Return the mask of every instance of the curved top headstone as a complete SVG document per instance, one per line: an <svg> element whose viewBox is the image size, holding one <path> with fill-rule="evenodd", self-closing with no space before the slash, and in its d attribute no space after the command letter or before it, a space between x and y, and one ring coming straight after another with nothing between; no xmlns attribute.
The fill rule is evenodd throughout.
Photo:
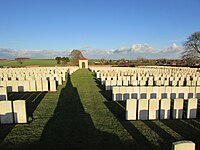
<svg viewBox="0 0 200 150"><path fill-rule="evenodd" d="M173 142L172 145L172 150L195 150L195 143L191 141L176 141L178 142Z"/></svg>

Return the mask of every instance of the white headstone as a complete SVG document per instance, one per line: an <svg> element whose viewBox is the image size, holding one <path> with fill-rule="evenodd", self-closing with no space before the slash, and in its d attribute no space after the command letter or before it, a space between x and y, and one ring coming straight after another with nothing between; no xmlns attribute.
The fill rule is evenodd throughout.
<svg viewBox="0 0 200 150"><path fill-rule="evenodd" d="M138 102L138 120L148 120L148 99L139 99Z"/></svg>
<svg viewBox="0 0 200 150"><path fill-rule="evenodd" d="M177 142L173 142L172 145L172 150L195 150L195 143L191 141L179 141Z"/></svg>
<svg viewBox="0 0 200 150"><path fill-rule="evenodd" d="M131 80L131 85L136 86L138 85L138 81L136 80Z"/></svg>
<svg viewBox="0 0 200 150"><path fill-rule="evenodd" d="M126 101L126 120L136 120L137 110L137 100L135 99L129 99L127 100Z"/></svg>
<svg viewBox="0 0 200 150"><path fill-rule="evenodd" d="M159 99L149 99L149 118L148 119L150 120L155 119L159 119Z"/></svg>
<svg viewBox="0 0 200 150"><path fill-rule="evenodd" d="M62 85L62 77L60 76L58 76L58 85Z"/></svg>
<svg viewBox="0 0 200 150"><path fill-rule="evenodd" d="M111 89L112 91L112 87L117 85L117 80L112 80L110 81Z"/></svg>
<svg viewBox="0 0 200 150"><path fill-rule="evenodd" d="M159 93L159 89L163 87L153 86L155 87L151 87L153 88L152 91L151 95L151 99L155 99L158 98Z"/></svg>
<svg viewBox="0 0 200 150"><path fill-rule="evenodd" d="M36 80L36 90L39 91L43 91L42 88L42 80Z"/></svg>
<svg viewBox="0 0 200 150"><path fill-rule="evenodd" d="M30 90L30 88L29 81L27 80L22 81L24 82L24 90L25 92L29 92Z"/></svg>
<svg viewBox="0 0 200 150"><path fill-rule="evenodd" d="M48 80L42 80L42 91L48 91Z"/></svg>
<svg viewBox="0 0 200 150"><path fill-rule="evenodd" d="M6 87L4 87L0 86L0 100L7 100L7 91Z"/></svg>
<svg viewBox="0 0 200 150"><path fill-rule="evenodd" d="M12 106L12 102L10 101L0 101L0 120L1 124L12 124L13 122L13 117Z"/></svg>
<svg viewBox="0 0 200 150"><path fill-rule="evenodd" d="M13 101L13 106L14 120L15 123L27 123L27 118L26 109L26 105L25 100L17 100Z"/></svg>
<svg viewBox="0 0 200 150"><path fill-rule="evenodd" d="M50 91L55 92L56 90L56 81L54 80L50 80Z"/></svg>
<svg viewBox="0 0 200 150"><path fill-rule="evenodd" d="M175 99L174 98L173 109L173 114L172 115L173 119L182 119L183 113L183 101L184 103L183 99L179 98Z"/></svg>
<svg viewBox="0 0 200 150"><path fill-rule="evenodd" d="M123 86L128 86L128 80L123 80Z"/></svg>
<svg viewBox="0 0 200 150"><path fill-rule="evenodd" d="M153 86L154 81L150 79L148 81L148 86Z"/></svg>
<svg viewBox="0 0 200 150"><path fill-rule="evenodd" d="M36 84L35 80L30 80L29 82L30 92L35 92L36 90Z"/></svg>
<svg viewBox="0 0 200 150"><path fill-rule="evenodd" d="M170 99L166 99L168 98L164 99L161 99L160 102L160 119L170 119L170 109L171 103Z"/></svg>
<svg viewBox="0 0 200 150"><path fill-rule="evenodd" d="M111 80L106 80L105 83L105 90L111 90L111 82L110 84Z"/></svg>
<svg viewBox="0 0 200 150"><path fill-rule="evenodd" d="M140 86L145 86L146 84L146 80L140 80L139 83Z"/></svg>
<svg viewBox="0 0 200 150"><path fill-rule="evenodd" d="M187 117L188 119L195 118L196 118L197 114L197 110L198 100L195 98L190 98L192 99L188 99L187 110Z"/></svg>
<svg viewBox="0 0 200 150"><path fill-rule="evenodd" d="M143 99L147 99L147 87L145 86L141 86L140 89L140 98Z"/></svg>
<svg viewBox="0 0 200 150"><path fill-rule="evenodd" d="M13 81L12 79L11 83L12 81L12 92L19 92L18 89L19 81Z"/></svg>
<svg viewBox="0 0 200 150"><path fill-rule="evenodd" d="M200 86L197 86L196 89L196 93L195 98L200 99Z"/></svg>
<svg viewBox="0 0 200 150"><path fill-rule="evenodd" d="M100 78L100 72L96 72L96 78Z"/></svg>
<svg viewBox="0 0 200 150"><path fill-rule="evenodd" d="M13 81L6 81L7 92L13 92L13 83L12 85Z"/></svg>
<svg viewBox="0 0 200 150"><path fill-rule="evenodd" d="M128 93L127 92L127 87L121 86L120 88L120 92L122 95L122 99L118 99L121 100L126 100L130 98L130 94Z"/></svg>
<svg viewBox="0 0 200 150"><path fill-rule="evenodd" d="M122 86L122 80L117 80L117 86Z"/></svg>
<svg viewBox="0 0 200 150"><path fill-rule="evenodd" d="M138 86L134 86L133 88L132 86L131 99L138 99L136 100L140 99L140 87Z"/></svg>
<svg viewBox="0 0 200 150"><path fill-rule="evenodd" d="M195 98L196 94L196 87L189 87L189 90L188 99L191 98Z"/></svg>

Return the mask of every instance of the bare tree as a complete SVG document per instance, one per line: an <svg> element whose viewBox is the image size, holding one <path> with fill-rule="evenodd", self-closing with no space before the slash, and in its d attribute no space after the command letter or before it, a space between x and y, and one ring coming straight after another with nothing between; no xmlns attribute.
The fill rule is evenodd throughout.
<svg viewBox="0 0 200 150"><path fill-rule="evenodd" d="M69 54L71 55L69 55L72 60L77 60L75 61L79 60L79 59L84 57L80 50L71 50L73 51Z"/></svg>
<svg viewBox="0 0 200 150"><path fill-rule="evenodd" d="M186 39L188 40L184 43L184 50L182 54L182 58L185 59L196 59L200 58L200 32L196 32L194 33L190 36Z"/></svg>
<svg viewBox="0 0 200 150"><path fill-rule="evenodd" d="M72 50L72 51L69 56L70 57L70 61L73 63L71 64L78 65L78 63L79 59L84 57L80 50Z"/></svg>

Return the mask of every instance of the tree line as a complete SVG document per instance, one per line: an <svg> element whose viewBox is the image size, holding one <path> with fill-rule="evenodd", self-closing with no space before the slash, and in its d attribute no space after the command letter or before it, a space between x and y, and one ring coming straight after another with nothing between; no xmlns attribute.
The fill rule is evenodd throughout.
<svg viewBox="0 0 200 150"><path fill-rule="evenodd" d="M66 64L70 61L68 57L57 57L55 58L57 62L57 64Z"/></svg>

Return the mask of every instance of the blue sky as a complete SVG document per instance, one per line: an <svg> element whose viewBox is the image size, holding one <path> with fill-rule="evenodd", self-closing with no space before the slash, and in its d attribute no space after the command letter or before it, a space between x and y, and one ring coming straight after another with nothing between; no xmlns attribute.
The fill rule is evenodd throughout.
<svg viewBox="0 0 200 150"><path fill-rule="evenodd" d="M200 31L200 15L199 11L200 5L200 0L0 0L0 56L3 49L5 54L0 57L8 57L4 50L14 51L17 53L27 51L31 52L37 50L43 51L45 50L49 50L49 52L66 51L73 49L84 49L83 53L90 58L106 58L108 52L113 59L118 58L122 56L129 59L134 58L139 56L153 58L151 54L157 57L173 57L175 56L170 54L162 56L160 53L165 51L169 52L173 52L174 46L179 58L177 50L182 48L182 45L186 38L194 32ZM133 49L139 45L140 46L139 50ZM151 51L148 50L150 46Z"/></svg>

